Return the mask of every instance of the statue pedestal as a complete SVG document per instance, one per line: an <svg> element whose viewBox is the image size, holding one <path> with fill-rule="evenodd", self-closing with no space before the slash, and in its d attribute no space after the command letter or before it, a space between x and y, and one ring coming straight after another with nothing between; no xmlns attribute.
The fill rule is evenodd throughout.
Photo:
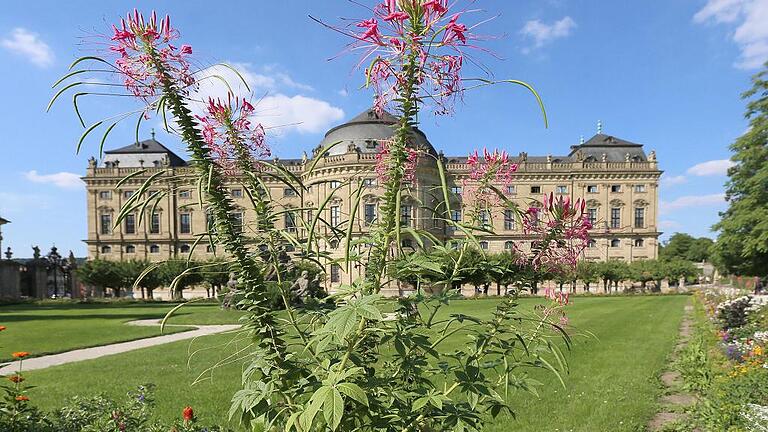
<svg viewBox="0 0 768 432"><path fill-rule="evenodd" d="M14 261L8 260L0 261L0 299L19 299L21 296L21 278L20 265Z"/></svg>

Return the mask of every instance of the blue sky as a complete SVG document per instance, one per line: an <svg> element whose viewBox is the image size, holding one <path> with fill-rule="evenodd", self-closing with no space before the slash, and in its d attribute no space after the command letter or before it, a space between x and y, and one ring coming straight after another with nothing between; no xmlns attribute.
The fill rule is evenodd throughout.
<svg viewBox="0 0 768 432"><path fill-rule="evenodd" d="M569 146L595 134L597 120L602 120L605 132L656 150L663 174L660 223L666 237L675 231L713 236L709 229L725 206L722 195L730 143L747 129L740 93L749 88L749 78L768 57L768 0L705 0L644 2L569 0L524 1L478 0L475 5L488 11L476 19L501 14L477 32L498 37L485 43L499 58L481 57L497 78L523 79L534 85L543 96L550 118L550 127L544 130L539 112L530 95L513 86L469 93L453 117L422 117L422 126L435 146L447 154L462 155L475 148L503 148L514 154L567 154ZM287 125L303 118L303 123L274 130L269 139L278 157L296 157L316 146L327 128L366 109L371 99L370 91L358 89L362 81L351 56L329 61L348 41L308 19L309 14L336 23L339 17L364 18L366 11L345 0L218 2L189 1L153 2L66 2L39 1L5 3L0 20L0 90L4 99L0 112L4 122L0 168L0 216L13 221L3 229L3 248L9 244L19 256L30 256L32 244L47 249L53 244L83 256L86 231L84 189L77 178L85 172L88 157L97 153L97 139L91 140L78 156L74 148L82 131L67 97L48 114L44 110L52 94L50 86L76 57L101 51L96 35L108 33L109 25L134 6L171 14L184 42L193 46L199 65L233 62L246 73L257 93L268 97L260 112L265 123ZM102 98L84 105L83 112L89 122L125 108ZM112 131L107 147L124 146L133 140L132 125L126 123ZM157 139L175 149L181 148L176 139L158 130ZM143 136L159 124L155 120L146 122Z"/></svg>

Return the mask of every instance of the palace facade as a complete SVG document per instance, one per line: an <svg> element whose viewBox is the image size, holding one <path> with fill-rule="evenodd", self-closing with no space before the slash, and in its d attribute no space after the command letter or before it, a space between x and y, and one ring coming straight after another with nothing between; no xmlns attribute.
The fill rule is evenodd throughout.
<svg viewBox="0 0 768 432"><path fill-rule="evenodd" d="M206 232L206 214L199 204L193 169L182 159L153 138L106 152L102 161L90 160L86 176L88 224L87 242L89 257L115 260L144 259L152 261L186 257L201 234ZM519 165L512 184L502 192L524 207L548 194L586 200L587 211L593 223L592 239L583 259L631 261L656 258L658 249L658 187L661 174L653 150L646 155L643 146L599 132L587 141L571 147L567 155L530 156L522 152L511 160ZM272 198L278 207L298 210L286 212L280 222L283 228L301 235L304 227L296 218L313 219L312 211L306 209L319 206L331 195L323 218L332 225L345 227L360 183L365 187L353 228L353 234L362 235L376 218L382 189L378 186L373 168L381 141L391 137L396 119L388 114L380 116L369 110L328 131L312 157L275 161L302 179L308 190L299 194L279 182L267 180ZM422 131L413 130L412 145L431 157L420 157L414 181L402 205L401 221L405 225L429 231L439 239L461 237L461 233L434 217L434 210L442 200L442 193L435 190L441 183L435 158L442 158L446 167L451 199L451 219L466 222L461 200L462 185L469 172L467 157L446 156L436 151ZM480 246L492 253L512 248L513 242L522 249L530 248L531 242L511 213L490 211L488 223L495 233L481 238ZM147 178L157 174L158 179L149 191L167 191L160 203L140 218L136 213L129 214L117 229L114 224L121 207L137 191ZM235 176L228 189L240 212L236 215L247 229L251 217L247 196ZM328 267L327 289L350 282L358 276L356 270L346 273L338 265ZM195 259L212 259L219 253L214 246L201 242L193 251ZM344 246L330 239L323 247L332 254L343 255ZM312 172L306 172L316 156L320 158ZM415 242L406 236L404 247L415 246ZM122 178L143 171L117 187ZM331 149L319 156L320 150L335 143Z"/></svg>

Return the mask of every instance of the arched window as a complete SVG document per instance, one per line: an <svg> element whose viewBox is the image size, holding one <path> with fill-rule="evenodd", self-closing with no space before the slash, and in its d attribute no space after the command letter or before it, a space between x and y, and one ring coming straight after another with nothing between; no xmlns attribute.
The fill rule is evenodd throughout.
<svg viewBox="0 0 768 432"><path fill-rule="evenodd" d="M127 245L125 249L125 252L129 254L132 254L136 252L136 249L134 245Z"/></svg>
<svg viewBox="0 0 768 432"><path fill-rule="evenodd" d="M514 244L513 241L506 241L504 245L505 250L511 250L514 248Z"/></svg>
<svg viewBox="0 0 768 432"><path fill-rule="evenodd" d="M182 244L179 249L181 253L189 253L190 251L190 246L187 244Z"/></svg>
<svg viewBox="0 0 768 432"><path fill-rule="evenodd" d="M644 240L642 239L635 239L634 242L634 246L637 247L643 247L644 245Z"/></svg>
<svg viewBox="0 0 768 432"><path fill-rule="evenodd" d="M489 243L486 241L481 241L480 243L479 241L480 248L483 250L488 250L489 246Z"/></svg>
<svg viewBox="0 0 768 432"><path fill-rule="evenodd" d="M105 245L103 246L101 246L101 253L106 254L111 253L111 246Z"/></svg>
<svg viewBox="0 0 768 432"><path fill-rule="evenodd" d="M335 239L333 239L329 241L329 245L331 249L335 249L338 248L339 245L339 241Z"/></svg>
<svg viewBox="0 0 768 432"><path fill-rule="evenodd" d="M616 248L620 247L620 240L618 239L612 239L610 243L610 247L612 248Z"/></svg>
<svg viewBox="0 0 768 432"><path fill-rule="evenodd" d="M591 238L588 242L587 247L590 248L594 248L598 245L597 244L596 240L592 239Z"/></svg>
<svg viewBox="0 0 768 432"><path fill-rule="evenodd" d="M152 246L151 244L149 249L150 253L158 253L160 252L160 248L158 245L154 244Z"/></svg>

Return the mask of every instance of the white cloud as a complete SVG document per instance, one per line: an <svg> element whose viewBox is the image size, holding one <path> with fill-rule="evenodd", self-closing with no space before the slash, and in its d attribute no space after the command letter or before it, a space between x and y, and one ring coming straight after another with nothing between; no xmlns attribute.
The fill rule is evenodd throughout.
<svg viewBox="0 0 768 432"><path fill-rule="evenodd" d="M735 25L737 26L731 37L741 49L741 58L734 66L744 69L752 69L761 67L768 58L768 0L708 0L707 4L694 15L694 21L698 23L714 22Z"/></svg>
<svg viewBox="0 0 768 432"><path fill-rule="evenodd" d="M35 170L31 170L31 171L24 173L25 178L30 181L43 184L52 184L58 187L66 189L80 189L84 184L79 175L74 173L64 172L49 174L40 174Z"/></svg>
<svg viewBox="0 0 768 432"><path fill-rule="evenodd" d="M661 179L662 185L665 186L672 186L685 183L687 182L687 178L686 177L682 175L674 176L663 175Z"/></svg>
<svg viewBox="0 0 768 432"><path fill-rule="evenodd" d="M675 229L680 228L683 226L678 222L670 220L663 220L659 222L658 226L663 229Z"/></svg>
<svg viewBox="0 0 768 432"><path fill-rule="evenodd" d="M6 216L13 215L18 215L24 218L28 211L33 210L40 210L49 209L53 197L44 196L33 194L24 194L18 193L0 192L0 213Z"/></svg>
<svg viewBox="0 0 768 432"><path fill-rule="evenodd" d="M556 39L566 37L570 35L573 29L577 26L574 20L571 17L567 16L551 24L546 24L538 20L533 20L527 21L520 31L521 35L532 38L534 43L534 48L539 48ZM525 48L524 52L529 52L531 48Z"/></svg>
<svg viewBox="0 0 768 432"><path fill-rule="evenodd" d="M676 210L693 207L710 206L720 205L725 203L725 193L719 193L717 194L683 196L668 202L666 201L661 201L660 206L660 212L665 213Z"/></svg>
<svg viewBox="0 0 768 432"><path fill-rule="evenodd" d="M242 79L230 69L222 66L213 66L199 72L199 78L219 76L225 80L237 95L246 95L250 94L243 81L247 83L250 90L255 96L252 102L256 109L253 120L261 123L278 135L293 131L300 133L313 133L324 132L334 123L344 118L344 111L323 100L299 93L313 90L311 86L297 82L288 75L282 72L275 71L275 67L264 68L260 71L255 71L249 63L227 63L241 74ZM202 81L198 90L192 95L192 99L205 100L209 97L218 98L225 98L228 90L222 81L216 78L209 78ZM192 109L198 113L202 112L202 107L193 105Z"/></svg>
<svg viewBox="0 0 768 432"><path fill-rule="evenodd" d="M16 54L24 56L32 63L40 67L46 67L52 65L54 58L54 54L50 47L40 39L38 35L23 28L15 28L11 33L10 37L0 40L0 45Z"/></svg>
<svg viewBox="0 0 768 432"><path fill-rule="evenodd" d="M732 161L725 159L723 160L713 160L697 164L687 170L687 174L698 176L715 176L726 175L729 168L735 165Z"/></svg>

